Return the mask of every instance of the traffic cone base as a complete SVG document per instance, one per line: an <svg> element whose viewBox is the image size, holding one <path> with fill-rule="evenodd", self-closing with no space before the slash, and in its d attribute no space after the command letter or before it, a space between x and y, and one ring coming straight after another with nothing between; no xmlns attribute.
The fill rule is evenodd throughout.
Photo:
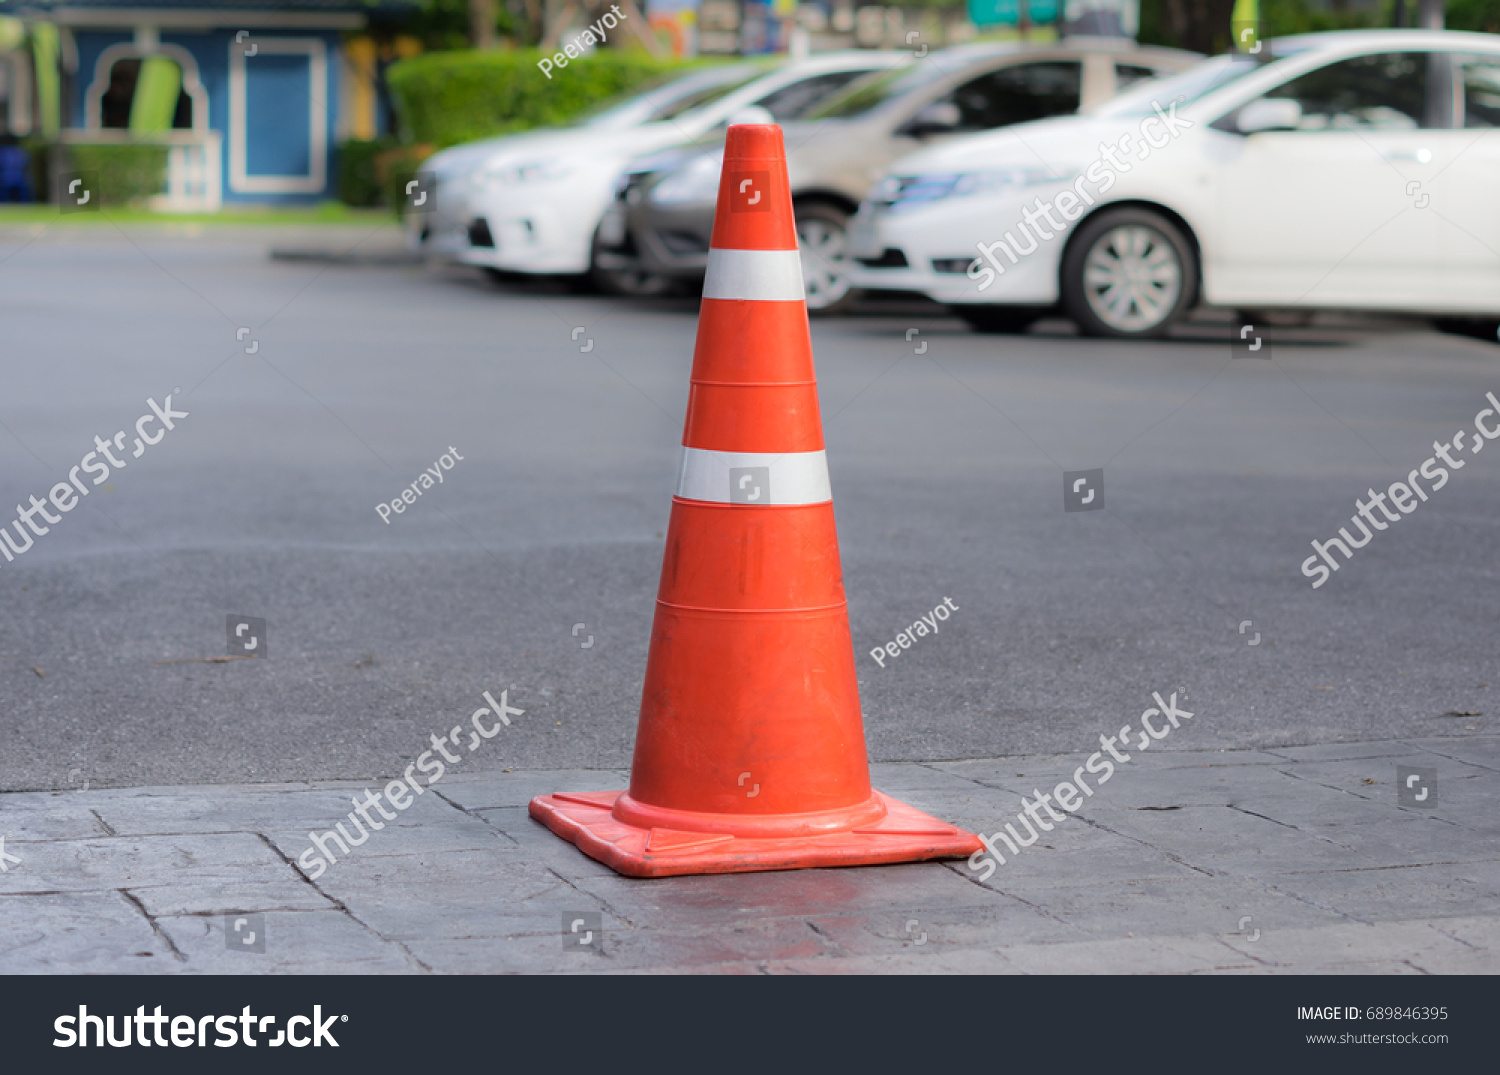
<svg viewBox="0 0 1500 1075"><path fill-rule="evenodd" d="M732 834L746 819L744 815L695 815L681 820L694 828L684 830L618 821L618 814L631 812L626 791L545 794L530 801L529 814L588 855L627 877L648 877L888 864L967 856L983 849L978 838L875 790L864 808L879 819L872 822L856 822L854 827L817 834L770 836L741 836ZM774 819L779 822L797 821L784 815Z"/></svg>
<svg viewBox="0 0 1500 1075"><path fill-rule="evenodd" d="M612 815L617 820L638 828L730 835L739 838L777 838L824 835L878 824L887 815L884 803L873 790L867 800L854 806L812 812L767 814L719 813L668 808L641 801L625 791L613 803ZM758 795L760 785L746 780L742 794L749 796Z"/></svg>

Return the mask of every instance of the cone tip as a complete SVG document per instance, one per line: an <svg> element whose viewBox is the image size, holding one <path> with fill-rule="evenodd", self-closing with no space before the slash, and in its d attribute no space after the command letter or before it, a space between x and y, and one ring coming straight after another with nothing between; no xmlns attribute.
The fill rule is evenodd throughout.
<svg viewBox="0 0 1500 1075"><path fill-rule="evenodd" d="M781 127L776 124L736 124L727 128L725 155L726 160L745 159L763 159L783 160L784 156Z"/></svg>

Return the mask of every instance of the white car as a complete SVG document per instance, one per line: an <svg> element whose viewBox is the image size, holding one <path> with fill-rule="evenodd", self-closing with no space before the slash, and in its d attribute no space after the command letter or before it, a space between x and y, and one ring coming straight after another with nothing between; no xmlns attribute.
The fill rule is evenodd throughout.
<svg viewBox="0 0 1500 1075"><path fill-rule="evenodd" d="M1486 34L1396 30L1316 34L1261 42L1259 54L1217 56L1180 75L1143 84L1087 114L1039 121L918 151L895 163L856 216L849 233L860 287L920 292L947 304L981 331L1016 331L1058 306L1087 334L1126 337L1158 335L1197 302L1242 310L1331 308L1399 310L1478 324L1500 317L1500 40Z"/></svg>
<svg viewBox="0 0 1500 1075"><path fill-rule="evenodd" d="M627 130L672 117L707 103L769 73L769 66L762 63L719 64L675 79L588 114L568 128L514 133L457 145L437 152L422 163L422 174L429 177L434 189L423 212L407 211L404 221L412 248L440 256L455 256L468 247L467 227L471 218L467 201L469 176L492 159L534 148L541 150L561 135L575 143L579 137Z"/></svg>
<svg viewBox="0 0 1500 1075"><path fill-rule="evenodd" d="M751 108L778 120L793 119L849 82L865 74L912 63L911 52L849 51L819 55L785 65L701 106L625 129L574 128L534 132L498 141L477 161L471 158L437 183L436 211L449 235L430 234L428 240L455 251L460 262L491 269L534 274L581 274L591 270L595 230L613 198L615 181L626 163L639 154L694 140Z"/></svg>

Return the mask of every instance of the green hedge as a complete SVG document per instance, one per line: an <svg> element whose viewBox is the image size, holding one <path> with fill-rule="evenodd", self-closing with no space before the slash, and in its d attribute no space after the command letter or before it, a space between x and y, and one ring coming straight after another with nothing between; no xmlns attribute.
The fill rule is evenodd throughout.
<svg viewBox="0 0 1500 1075"><path fill-rule="evenodd" d="M565 123L588 107L686 67L685 63L657 61L640 52L602 50L551 72L551 80L536 66L543 53L529 49L504 52L456 51L426 54L399 62L388 69L386 76L401 123L403 139L441 148L505 132Z"/></svg>
<svg viewBox="0 0 1500 1075"><path fill-rule="evenodd" d="M73 170L93 173L97 176L99 204L106 206L127 206L164 191L168 149L163 145L125 144L73 144L65 147L66 166Z"/></svg>
<svg viewBox="0 0 1500 1075"><path fill-rule="evenodd" d="M406 200L406 183L416 176L426 158L432 154L434 147L429 144L403 144L392 143L378 154L374 161L374 169L382 190L382 201L401 216Z"/></svg>
<svg viewBox="0 0 1500 1075"><path fill-rule="evenodd" d="M406 183L417 175L423 162L435 149L429 144L401 144L393 137L387 136L377 140L347 140L338 147L337 186L338 198L344 204L355 207L390 206L399 217L404 204Z"/></svg>
<svg viewBox="0 0 1500 1075"><path fill-rule="evenodd" d="M377 167L377 157L389 147L385 140L363 140L349 139L339 145L337 155L337 190L339 200L347 205L358 207L372 207L383 203L385 193Z"/></svg>

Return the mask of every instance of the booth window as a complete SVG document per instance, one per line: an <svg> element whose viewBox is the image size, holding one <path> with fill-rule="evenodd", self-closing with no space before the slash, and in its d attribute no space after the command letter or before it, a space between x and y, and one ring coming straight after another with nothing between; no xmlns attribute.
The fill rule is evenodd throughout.
<svg viewBox="0 0 1500 1075"><path fill-rule="evenodd" d="M182 89L182 70L176 62L164 57L154 56L143 58L123 58L111 66L108 88L100 100L100 127L145 132L192 128L192 101Z"/></svg>

